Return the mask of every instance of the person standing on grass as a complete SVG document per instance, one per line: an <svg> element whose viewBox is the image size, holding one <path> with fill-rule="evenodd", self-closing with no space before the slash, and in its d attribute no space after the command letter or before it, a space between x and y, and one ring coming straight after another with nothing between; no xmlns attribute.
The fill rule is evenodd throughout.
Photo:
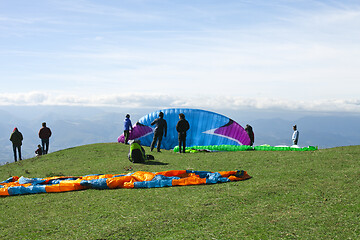
<svg viewBox="0 0 360 240"><path fill-rule="evenodd" d="M10 141L12 142L13 147L14 159L16 163L17 161L17 154L16 150L18 151L19 159L20 160L22 160L21 153L21 149L23 137L22 133L15 127L10 137Z"/></svg>
<svg viewBox="0 0 360 240"><path fill-rule="evenodd" d="M48 153L49 145L49 138L51 137L52 133L50 129L46 126L46 122L44 122L42 123L42 127L39 131L39 135L38 133L40 140L41 138L43 154L44 155Z"/></svg>
<svg viewBox="0 0 360 240"><path fill-rule="evenodd" d="M245 130L247 133L250 139L250 146L253 146L254 140L254 135L253 128L248 124L246 124Z"/></svg>
<svg viewBox="0 0 360 240"><path fill-rule="evenodd" d="M186 132L189 130L190 126L188 122L185 118L185 116L182 112L181 114L180 112L179 117L180 120L179 120L176 126L176 129L178 133L179 151L180 154L182 152L185 153L186 143ZM183 152L182 150L181 148L183 148Z"/></svg>
<svg viewBox="0 0 360 240"><path fill-rule="evenodd" d="M128 114L127 114L125 119L124 120L124 138L125 136L124 143L127 144L128 144L129 137L130 133L130 128L132 132L133 129L132 124L130 119L130 115Z"/></svg>
<svg viewBox="0 0 360 240"><path fill-rule="evenodd" d="M167 124L166 120L163 119L165 113L161 112L159 113L159 117L152 122L151 125L155 125L154 136L150 147L150 151L153 151L156 141L157 141L157 152L161 152L160 149L162 138L167 136Z"/></svg>
<svg viewBox="0 0 360 240"><path fill-rule="evenodd" d="M298 144L299 132L297 129L297 125L294 125L293 128L294 131L292 137L293 145L297 145Z"/></svg>

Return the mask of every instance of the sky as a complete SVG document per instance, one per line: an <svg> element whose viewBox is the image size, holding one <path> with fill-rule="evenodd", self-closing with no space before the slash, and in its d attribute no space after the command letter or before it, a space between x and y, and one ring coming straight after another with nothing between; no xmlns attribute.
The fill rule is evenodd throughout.
<svg viewBox="0 0 360 240"><path fill-rule="evenodd" d="M306 0L168 0L0 0L0 106L17 105L113 106L140 108L193 107L207 109L271 109L344 112L360 113L360 2L356 0L322 1Z"/></svg>

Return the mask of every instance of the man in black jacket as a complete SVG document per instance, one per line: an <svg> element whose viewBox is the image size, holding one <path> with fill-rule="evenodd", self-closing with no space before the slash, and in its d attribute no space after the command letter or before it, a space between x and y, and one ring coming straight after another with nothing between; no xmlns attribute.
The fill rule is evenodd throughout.
<svg viewBox="0 0 360 240"><path fill-rule="evenodd" d="M182 112L181 114L180 112L179 117L180 120L179 120L176 126L176 129L178 133L179 149L179 153L184 152L182 153L185 153L186 143L186 133L188 129L189 131L190 126L188 122L185 118L185 116ZM181 146L183 149L183 151L182 152Z"/></svg>
<svg viewBox="0 0 360 240"><path fill-rule="evenodd" d="M42 145L43 155L48 153L49 145L49 138L51 137L52 133L50 129L46 126L46 122L44 122L42 123L42 127L39 131L39 135L38 133L40 140L41 138Z"/></svg>
<svg viewBox="0 0 360 240"><path fill-rule="evenodd" d="M161 152L160 149L162 138L167 136L167 122L163 118L164 115L163 112L160 112L159 114L159 118L155 119L151 124L156 126L154 132L154 137L150 147L150 151L153 151L155 144L156 140L157 142L157 152Z"/></svg>
<svg viewBox="0 0 360 240"><path fill-rule="evenodd" d="M21 148L23 137L23 136L20 131L19 132L17 128L14 128L14 130L10 137L10 141L11 141L13 146L14 158L15 162L17 162L17 158L16 149L18 150L19 158L19 160L22 160L21 153Z"/></svg>

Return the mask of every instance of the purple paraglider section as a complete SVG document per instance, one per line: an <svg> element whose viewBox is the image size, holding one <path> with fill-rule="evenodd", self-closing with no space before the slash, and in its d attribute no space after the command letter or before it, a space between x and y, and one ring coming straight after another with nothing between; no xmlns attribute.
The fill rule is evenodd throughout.
<svg viewBox="0 0 360 240"><path fill-rule="evenodd" d="M239 143L241 145L250 145L250 140L246 132L239 124L234 121L230 119L229 121L230 122L225 125L214 130L214 134L222 136L235 141Z"/></svg>
<svg viewBox="0 0 360 240"><path fill-rule="evenodd" d="M129 132L129 140L133 140L147 135L153 133L153 129L150 127L144 125L138 122L133 126L133 130ZM125 138L123 133L122 135L118 137L118 142L120 143L124 143Z"/></svg>

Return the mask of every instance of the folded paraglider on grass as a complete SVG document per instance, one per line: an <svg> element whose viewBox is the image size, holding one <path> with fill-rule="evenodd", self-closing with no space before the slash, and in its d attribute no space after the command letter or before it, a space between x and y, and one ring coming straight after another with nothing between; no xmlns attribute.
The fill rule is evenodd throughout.
<svg viewBox="0 0 360 240"><path fill-rule="evenodd" d="M74 191L88 189L105 189L128 188L145 188L164 187L209 184L222 183L233 181L245 180L251 178L246 171L241 170L235 171L223 171L217 172L185 170L172 170L156 173L139 171L126 174L105 174L89 175L77 177L71 176L52 177L46 178L30 178L14 176L0 183L0 196L22 195L27 194L48 193Z"/></svg>

